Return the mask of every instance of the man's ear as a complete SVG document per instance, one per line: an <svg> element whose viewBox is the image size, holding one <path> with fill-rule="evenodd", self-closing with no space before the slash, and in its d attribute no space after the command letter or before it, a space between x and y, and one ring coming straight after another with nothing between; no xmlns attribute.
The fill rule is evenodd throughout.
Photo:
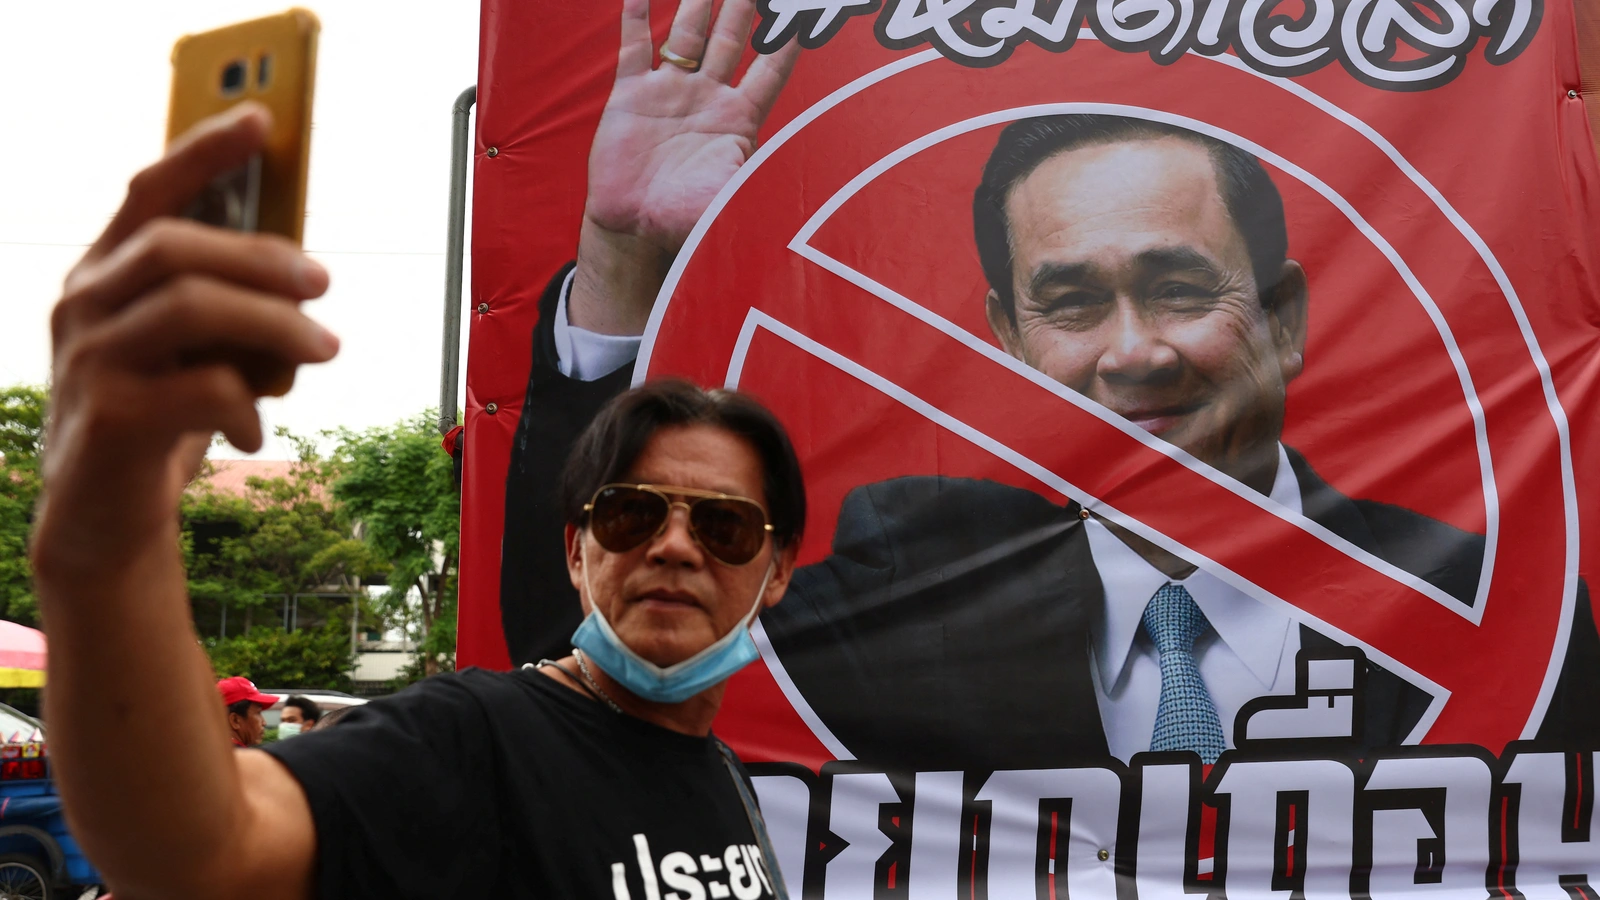
<svg viewBox="0 0 1600 900"><path fill-rule="evenodd" d="M769 608L777 604L783 597L791 580L795 567L798 549L797 541L775 552L773 572L768 580L762 602L764 608Z"/></svg>
<svg viewBox="0 0 1600 900"><path fill-rule="evenodd" d="M1262 297L1268 317L1268 322L1284 382L1290 382L1303 371L1308 315L1308 282L1303 268L1297 261L1290 259L1284 262L1277 284Z"/></svg>
<svg viewBox="0 0 1600 900"><path fill-rule="evenodd" d="M1021 343L1013 313L1014 309L1013 305L1002 300L992 288L987 293L985 299L985 308L986 318L991 331L1006 353L1021 360L1020 353Z"/></svg>
<svg viewBox="0 0 1600 900"><path fill-rule="evenodd" d="M564 534L567 567L569 572L569 579L574 589L578 591L582 600L583 587L581 541L584 533L569 522L565 527Z"/></svg>

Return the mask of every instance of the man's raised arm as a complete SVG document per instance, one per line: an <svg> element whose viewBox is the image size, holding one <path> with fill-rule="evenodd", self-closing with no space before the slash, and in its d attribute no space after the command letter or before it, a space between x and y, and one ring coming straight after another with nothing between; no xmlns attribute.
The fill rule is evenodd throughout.
<svg viewBox="0 0 1600 900"><path fill-rule="evenodd" d="M261 425L254 405L262 390L243 359L290 367L332 358L337 340L299 311L299 301L324 293L327 273L284 239L222 231L175 218L210 179L241 164L262 145L269 121L264 109L248 104L199 126L132 182L122 207L70 276L52 318L54 364L50 421L44 463L45 486L31 551L50 651L46 705L55 773L75 834L120 897L309 897L311 893L316 834L308 804L294 776L263 752L231 750L211 672L194 632L179 547L179 500L215 431L246 452L262 445Z"/></svg>

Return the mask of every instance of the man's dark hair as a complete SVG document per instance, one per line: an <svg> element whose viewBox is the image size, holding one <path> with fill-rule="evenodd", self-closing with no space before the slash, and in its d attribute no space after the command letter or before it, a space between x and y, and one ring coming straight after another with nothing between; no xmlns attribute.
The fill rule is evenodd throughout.
<svg viewBox="0 0 1600 900"><path fill-rule="evenodd" d="M237 715L241 717L248 718L251 706L256 704L247 699L234 702L227 706L227 712L233 715Z"/></svg>
<svg viewBox="0 0 1600 900"><path fill-rule="evenodd" d="M1262 298L1277 282L1287 255L1287 235L1281 196L1259 160L1247 151L1193 131L1166 123L1109 115L1075 114L1028 118L1009 125L1002 132L985 168L973 202L975 238L985 277L1015 322L1011 242L1005 204L1011 189L1049 157L1083 147L1170 137L1192 142L1210 153L1221 195L1248 248L1255 280Z"/></svg>
<svg viewBox="0 0 1600 900"><path fill-rule="evenodd" d="M763 469L763 488L776 546L783 547L798 541L803 531L806 513L806 497L799 463L787 433L774 415L753 398L740 392L718 389L706 390L681 379L664 379L649 382L620 394L604 406L574 444L556 492L567 523L582 527L588 519L584 507L602 485L619 481L638 458L652 436L661 428L684 425L708 425L726 430L747 440L758 453Z"/></svg>
<svg viewBox="0 0 1600 900"><path fill-rule="evenodd" d="M311 723L316 723L322 718L322 712L319 705L309 698L299 695L291 695L285 702L285 707L294 707L300 710L304 720Z"/></svg>

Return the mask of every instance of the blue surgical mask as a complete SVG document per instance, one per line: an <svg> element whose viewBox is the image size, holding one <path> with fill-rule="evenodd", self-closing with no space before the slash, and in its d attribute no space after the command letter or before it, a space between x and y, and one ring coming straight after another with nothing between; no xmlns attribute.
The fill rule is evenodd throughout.
<svg viewBox="0 0 1600 900"><path fill-rule="evenodd" d="M277 733L280 740L300 735L303 727L301 723L293 722L280 722Z"/></svg>
<svg viewBox="0 0 1600 900"><path fill-rule="evenodd" d="M591 611L573 635L571 643L611 677L635 695L653 702L673 704L680 703L725 680L759 657L759 653L748 628L760 610L765 590L776 562L771 560L750 612L724 636L689 658L664 668L641 657L618 637L594 601L586 561L581 561L586 595L590 598Z"/></svg>

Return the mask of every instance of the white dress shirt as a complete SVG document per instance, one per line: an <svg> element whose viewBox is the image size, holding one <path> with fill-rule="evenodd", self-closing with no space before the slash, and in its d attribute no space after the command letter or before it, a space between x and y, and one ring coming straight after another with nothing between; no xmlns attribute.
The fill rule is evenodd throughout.
<svg viewBox="0 0 1600 900"><path fill-rule="evenodd" d="M1157 713L1161 684L1159 653L1141 626L1144 609L1157 590L1170 581L1186 588L1213 627L1196 641L1193 654L1221 722L1227 747L1233 748L1234 718L1245 703L1259 696L1295 693L1295 663L1300 644L1299 630L1290 617L1259 602L1203 569L1175 582L1137 554L1095 518L1085 521L1093 559L1104 587L1104 617L1091 631L1091 671L1110 754L1126 762L1135 754L1149 749ZM1282 445L1270 500L1297 514L1302 513L1301 491Z"/></svg>
<svg viewBox="0 0 1600 900"><path fill-rule="evenodd" d="M575 272L569 272L562 286L553 326L559 371L564 375L582 381L593 381L612 373L636 358L642 342L642 335L611 335L590 331L572 326L568 321L567 302Z"/></svg>

